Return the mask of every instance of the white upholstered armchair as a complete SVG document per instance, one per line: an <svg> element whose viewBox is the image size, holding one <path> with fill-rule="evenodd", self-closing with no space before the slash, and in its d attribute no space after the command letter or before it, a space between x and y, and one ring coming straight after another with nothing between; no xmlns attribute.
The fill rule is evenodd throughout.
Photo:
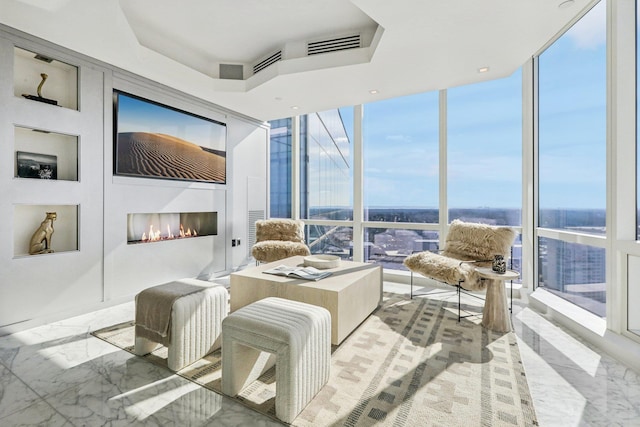
<svg viewBox="0 0 640 427"><path fill-rule="evenodd" d="M426 251L413 254L405 259L404 264L411 272L411 297L413 297L413 276L414 272L447 284L458 287L458 292L462 289L473 291L485 290L488 284L488 280L480 278L475 267L491 267L495 255L502 255L506 261L510 256L510 250L517 233L510 227L499 227L475 223L466 223L455 219L450 226L443 250L440 254Z"/></svg>
<svg viewBox="0 0 640 427"><path fill-rule="evenodd" d="M301 220L284 219L269 219L256 221L256 242L252 248L252 255L257 262L271 262L297 255L305 256L310 255L310 251L305 242L304 224Z"/></svg>

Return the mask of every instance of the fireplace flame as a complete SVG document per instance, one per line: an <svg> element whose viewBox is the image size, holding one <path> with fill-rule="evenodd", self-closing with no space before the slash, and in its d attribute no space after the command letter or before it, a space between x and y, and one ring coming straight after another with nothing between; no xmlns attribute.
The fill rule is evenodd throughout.
<svg viewBox="0 0 640 427"><path fill-rule="evenodd" d="M179 235L177 236L172 233L169 223L167 226L166 235L161 234L160 230L154 230L154 226L152 223L149 227L148 234L144 231L140 239L141 242L150 242L163 240L167 240L179 238L191 237L195 237L198 235L195 229L188 228L185 232L183 225L180 223Z"/></svg>
<svg viewBox="0 0 640 427"><path fill-rule="evenodd" d="M151 241L156 241L161 240L161 235L160 230L154 231L153 229L153 225L150 225L149 231L149 235L148 240Z"/></svg>

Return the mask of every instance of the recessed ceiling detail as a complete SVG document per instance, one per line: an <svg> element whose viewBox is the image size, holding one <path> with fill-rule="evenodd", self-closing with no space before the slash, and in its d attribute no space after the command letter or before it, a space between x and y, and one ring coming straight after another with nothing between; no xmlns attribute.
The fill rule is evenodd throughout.
<svg viewBox="0 0 640 427"><path fill-rule="evenodd" d="M331 52L353 49L361 47L361 38L359 34L354 35L311 42L307 43L307 55L313 55Z"/></svg>
<svg viewBox="0 0 640 427"><path fill-rule="evenodd" d="M392 1L386 0L242 0L135 0L94 1L64 0L62 7L50 8L43 2L19 0L2 0L0 23L143 77L253 118L268 120L291 116L291 106L296 105L300 114L371 102L372 87L379 91L376 100L454 87L510 75L595 4L596 0L573 0L573 7L558 7L564 0L458 0L454 2L415 0ZM478 67L491 66L490 72L478 73Z"/></svg>

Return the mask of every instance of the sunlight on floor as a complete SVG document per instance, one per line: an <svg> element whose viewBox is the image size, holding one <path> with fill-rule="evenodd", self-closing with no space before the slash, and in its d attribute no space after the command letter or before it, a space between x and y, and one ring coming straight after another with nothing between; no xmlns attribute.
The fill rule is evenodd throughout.
<svg viewBox="0 0 640 427"><path fill-rule="evenodd" d="M142 393L147 395L148 397L140 399L136 398L132 399L135 403L125 407L125 411L130 415L135 416L142 421L151 415L170 405L174 402L194 392L198 387L192 384L186 383L180 386L173 386L164 392L157 390L159 384L163 382L170 382L174 379L170 377L163 380L153 382L147 385L110 398L108 400L114 400L125 399L127 400L134 395Z"/></svg>
<svg viewBox="0 0 640 427"><path fill-rule="evenodd" d="M593 377L596 375L601 361L601 356L568 334L552 324L539 314L527 308L518 313L516 316L520 321L537 334L561 353L569 360Z"/></svg>
<svg viewBox="0 0 640 427"><path fill-rule="evenodd" d="M118 349L113 349L101 343L96 344L93 340L88 339L71 343L67 342L63 342L59 344L46 346L36 352L49 363L61 370L65 370L81 366L95 359L104 357L110 354L118 352Z"/></svg>
<svg viewBox="0 0 640 427"><path fill-rule="evenodd" d="M536 409L545 407L544 411L536 410L540 426L555 426L572 427L582 425L582 414L587 404L587 399L567 381L533 349L524 342L518 338L519 349L522 357L525 361L525 367L527 374L527 379L535 405Z"/></svg>
<svg viewBox="0 0 640 427"><path fill-rule="evenodd" d="M158 387L159 385L173 381L173 377L167 377L144 385L142 386L111 397L108 399L109 401L122 399L127 398L148 390L152 390ZM185 384L185 388L189 386L189 384Z"/></svg>

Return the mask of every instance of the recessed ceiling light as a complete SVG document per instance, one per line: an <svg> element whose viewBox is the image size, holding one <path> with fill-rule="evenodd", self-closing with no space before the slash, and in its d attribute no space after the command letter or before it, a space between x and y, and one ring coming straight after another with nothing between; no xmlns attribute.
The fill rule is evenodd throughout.
<svg viewBox="0 0 640 427"><path fill-rule="evenodd" d="M480 67L482 68L478 68L478 72L481 73L485 73L489 71L489 67Z"/></svg>
<svg viewBox="0 0 640 427"><path fill-rule="evenodd" d="M557 6L562 9L568 8L574 5L574 0L564 0L566 1L563 1Z"/></svg>
<svg viewBox="0 0 640 427"><path fill-rule="evenodd" d="M291 106L291 109L296 110L300 107L297 106Z"/></svg>
<svg viewBox="0 0 640 427"><path fill-rule="evenodd" d="M280 97L275 97L274 99L277 101L281 101L283 99Z"/></svg>
<svg viewBox="0 0 640 427"><path fill-rule="evenodd" d="M372 90L370 90L369 93L373 95L374 94L378 94L379 91L374 89Z"/></svg>

